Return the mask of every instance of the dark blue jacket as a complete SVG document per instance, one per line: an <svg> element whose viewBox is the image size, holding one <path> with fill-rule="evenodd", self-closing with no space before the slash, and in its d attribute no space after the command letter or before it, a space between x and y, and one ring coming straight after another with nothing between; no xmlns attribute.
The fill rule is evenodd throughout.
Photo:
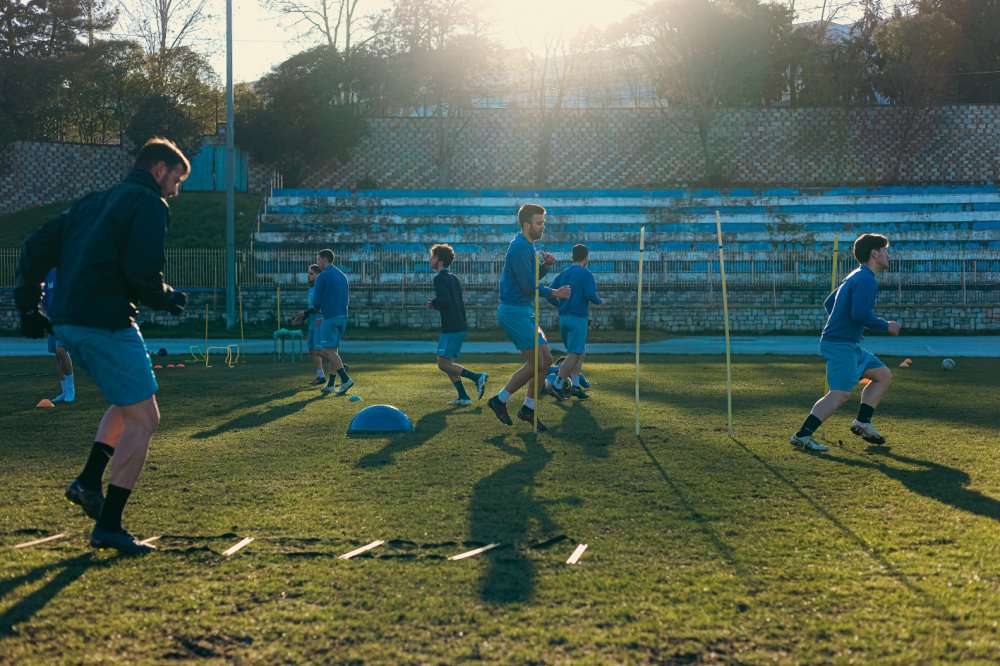
<svg viewBox="0 0 1000 666"><path fill-rule="evenodd" d="M431 302L432 307L440 311L441 319L442 333L451 333L467 331L466 313L464 303L463 290L459 279L446 268L441 268L434 277L435 297Z"/></svg>
<svg viewBox="0 0 1000 666"><path fill-rule="evenodd" d="M169 208L160 195L160 186L147 170L132 170L118 186L84 196L69 209L28 236L23 246L14 293L16 306L23 312L37 308L42 281L51 268L58 267L58 284L48 316L53 324L67 324L116 329L130 327L138 313L137 304L141 303L155 310L166 310L170 304L172 288L163 282L163 274L166 230L169 222Z"/></svg>
<svg viewBox="0 0 1000 666"><path fill-rule="evenodd" d="M822 341L860 343L865 327L875 330L884 331L888 329L888 322L874 315L874 307L878 290L878 285L875 275L867 266L861 265L847 276L835 291L828 296L823 304L829 315L821 336Z"/></svg>

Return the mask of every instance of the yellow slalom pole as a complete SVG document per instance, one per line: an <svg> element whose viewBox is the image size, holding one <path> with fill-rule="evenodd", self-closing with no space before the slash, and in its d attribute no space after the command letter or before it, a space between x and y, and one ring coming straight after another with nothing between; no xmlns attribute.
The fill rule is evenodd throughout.
<svg viewBox="0 0 1000 666"><path fill-rule="evenodd" d="M638 269L638 278L637 301L635 356L635 434L638 438L640 434L640 390L639 386L640 372L640 345L641 311L643 288L644 235L645 226L640 228L640 245Z"/></svg>
<svg viewBox="0 0 1000 666"><path fill-rule="evenodd" d="M207 357L208 344L209 336L209 306L206 302L205 309L205 356Z"/></svg>
<svg viewBox="0 0 1000 666"><path fill-rule="evenodd" d="M242 293L241 289L238 290L239 298L239 314L240 320L241 342L241 348L240 346L241 354L245 352L245 338L244 333L243 312L242 297Z"/></svg>
<svg viewBox="0 0 1000 666"><path fill-rule="evenodd" d="M280 284L277 288L277 329L281 330L281 318L280 314L281 310L281 291Z"/></svg>
<svg viewBox="0 0 1000 666"><path fill-rule="evenodd" d="M534 401L533 418L533 431L537 434L538 426L538 412L539 408L538 399L538 358L539 352L538 333L538 329L540 325L539 312L539 290L540 270L538 256L536 252L535 257L535 285L534 312L536 327L534 334L534 367L533 371L534 375L534 394L532 397Z"/></svg>
<svg viewBox="0 0 1000 666"><path fill-rule="evenodd" d="M834 233L832 269L831 288L831 292L837 289L838 267L838 234ZM828 381L824 372L824 395L828 394L830 389ZM822 428L818 434L821 439L826 440L825 432Z"/></svg>
<svg viewBox="0 0 1000 666"><path fill-rule="evenodd" d="M720 273L724 314L724 321L726 356L727 411L728 419L728 433L730 437L734 437L732 409L731 363L730 337L727 294L724 261L724 253L721 228L721 220L719 211L716 211L717 232L719 247Z"/></svg>

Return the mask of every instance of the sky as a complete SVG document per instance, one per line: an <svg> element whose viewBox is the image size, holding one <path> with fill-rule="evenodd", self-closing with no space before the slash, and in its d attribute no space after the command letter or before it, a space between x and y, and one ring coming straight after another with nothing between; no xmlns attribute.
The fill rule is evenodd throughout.
<svg viewBox="0 0 1000 666"><path fill-rule="evenodd" d="M590 26L603 28L640 9L643 3L639 0L482 0L494 38L510 48L521 47L538 50L558 35L571 36ZM233 0L234 54L233 75L236 82L255 81L277 64L315 43L297 41L295 31L282 26L289 20L279 18L261 8L259 0ZM225 37L225 0L209 0L216 14L212 24L207 26L190 45L207 56L223 82L226 70ZM796 7L800 20L818 19L822 0L798 0ZM391 6L391 0L360 0L357 11L361 16ZM830 4L841 4L847 0L830 0Z"/></svg>

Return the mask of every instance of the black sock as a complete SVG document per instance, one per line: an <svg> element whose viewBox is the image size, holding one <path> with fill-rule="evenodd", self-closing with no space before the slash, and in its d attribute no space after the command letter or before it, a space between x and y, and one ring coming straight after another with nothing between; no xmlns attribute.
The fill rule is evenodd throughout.
<svg viewBox="0 0 1000 666"><path fill-rule="evenodd" d="M122 530L122 526L121 522L123 511L132 491L115 485L109 484L102 512L96 525L107 531L118 531Z"/></svg>
<svg viewBox="0 0 1000 666"><path fill-rule="evenodd" d="M811 413L804 422L801 428L796 434L797 437L803 437L810 436L823 422Z"/></svg>
<svg viewBox="0 0 1000 666"><path fill-rule="evenodd" d="M465 389L461 379L460 379L453 382L454 385L458 393L458 397L461 399L468 399L469 397Z"/></svg>
<svg viewBox="0 0 1000 666"><path fill-rule="evenodd" d="M100 491L103 485L102 480L105 469L114 452L114 448L101 442L95 441L84 467L78 478L81 484L89 490Z"/></svg>
<svg viewBox="0 0 1000 666"><path fill-rule="evenodd" d="M857 420L862 423L870 423L872 417L875 409L876 408L865 403L861 403L858 411Z"/></svg>
<svg viewBox="0 0 1000 666"><path fill-rule="evenodd" d="M342 383L350 379L348 375L346 370L346 366L337 370L337 373L340 378Z"/></svg>
<svg viewBox="0 0 1000 666"><path fill-rule="evenodd" d="M474 373L464 367L461 372L461 377L468 379L472 381L477 381L480 375L479 373Z"/></svg>

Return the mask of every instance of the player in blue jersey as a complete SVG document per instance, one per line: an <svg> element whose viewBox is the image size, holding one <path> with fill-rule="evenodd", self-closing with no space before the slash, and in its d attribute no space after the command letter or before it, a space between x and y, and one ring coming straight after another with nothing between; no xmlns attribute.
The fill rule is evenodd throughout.
<svg viewBox="0 0 1000 666"><path fill-rule="evenodd" d="M829 316L821 336L820 351L825 360L829 392L817 401L799 431L792 435L791 443L806 450L825 451L829 449L813 439L813 432L850 398L851 391L863 376L871 381L861 392L861 404L856 418L850 426L851 432L870 443L883 444L886 439L871 425L871 417L891 382L891 371L880 360L860 346L865 328L887 332L894 337L900 333L900 324L878 318L873 312L878 290L877 275L889 266L888 238L877 234L863 234L857 238L853 246L854 253L861 265L847 276L833 293L828 296L824 304Z"/></svg>
<svg viewBox="0 0 1000 666"><path fill-rule="evenodd" d="M55 355L57 373L62 391L51 400L54 404L75 402L75 386L72 360L64 345L59 340L54 333L49 333L48 338L48 351ZM57 269L53 267L46 277L43 290L43 308L46 312L50 311L53 303L56 284Z"/></svg>
<svg viewBox="0 0 1000 666"><path fill-rule="evenodd" d="M564 300L549 299L559 308L560 316L559 320L561 336L567 352L566 360L561 363L555 381L545 383L547 392L560 400L565 400L567 390L580 399L588 399L589 395L581 388L580 379L589 326L589 308L591 303L602 307L606 302L598 296L595 278L587 268L589 255L588 247L578 243L572 250L573 265L561 272L550 285L554 289L569 284L572 296Z"/></svg>
<svg viewBox="0 0 1000 666"><path fill-rule="evenodd" d="M535 268L538 257L534 244L544 233L546 210L537 204L525 204L518 210L518 219L521 229L511 242L506 254L499 287L498 322L526 361L511 377L503 389L487 403L498 419L506 425L513 425L507 409L507 403L516 391L526 384L528 389L524 404L517 414L518 418L529 423L534 423L534 378L536 373L543 378L552 361L544 334L535 320L534 303L536 291L541 297L570 298L571 288L567 285L554 290L539 284L535 278ZM555 256L542 251L538 277L546 275L555 262ZM536 367L534 356L536 335L538 340L539 350ZM539 421L537 430L542 431L548 429Z"/></svg>
<svg viewBox="0 0 1000 666"><path fill-rule="evenodd" d="M323 358L330 362L329 381L323 392L333 392L338 396L344 395L354 384L353 380L347 373L347 369L339 353L340 342L347 326L348 304L348 282L345 274L333 265L334 252L328 248L317 253L317 264L321 270L315 281L315 289L313 295L314 304L304 312L308 317L318 312L322 315L319 344ZM335 389L335 380L340 377L340 387Z"/></svg>
<svg viewBox="0 0 1000 666"><path fill-rule="evenodd" d="M326 384L326 374L324 370L324 358L319 344L320 330L322 323L322 316L317 312L311 312L307 318L304 310L295 314L290 322L294 326L300 326L303 322L307 322L307 330L306 334L307 348L315 367L315 377L309 384L315 386ZM318 264L311 264L307 272L307 308L312 309L314 304L315 281L321 270Z"/></svg>
<svg viewBox="0 0 1000 666"><path fill-rule="evenodd" d="M442 329L437 346L437 364L439 369L447 375L458 393L457 397L447 404L455 406L467 406L472 404L472 400L465 390L462 378L468 379L476 384L477 400L483 397L486 382L488 377L486 373L475 373L454 362L459 357L463 343L467 333L467 324L463 293L460 280L449 270L455 256L454 248L447 244L436 244L431 248L429 262L432 269L436 271L434 279L435 297L427 300L426 307L440 311Z"/></svg>

